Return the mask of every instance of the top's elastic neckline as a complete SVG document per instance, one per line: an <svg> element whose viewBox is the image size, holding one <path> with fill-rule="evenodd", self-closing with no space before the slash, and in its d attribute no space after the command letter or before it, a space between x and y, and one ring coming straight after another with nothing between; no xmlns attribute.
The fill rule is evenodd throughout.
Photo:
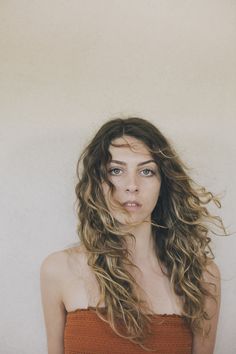
<svg viewBox="0 0 236 354"><path fill-rule="evenodd" d="M91 307L91 306L87 308L78 308L74 310L70 311L67 311L67 314L74 314L79 312L83 312L94 313L95 315L95 307ZM180 314L173 313L169 314L165 313L161 314L162 313L153 313L155 314L149 313L151 314L147 314L148 316L163 317L176 317L183 318L184 316ZM104 309L106 307L100 307L100 309Z"/></svg>

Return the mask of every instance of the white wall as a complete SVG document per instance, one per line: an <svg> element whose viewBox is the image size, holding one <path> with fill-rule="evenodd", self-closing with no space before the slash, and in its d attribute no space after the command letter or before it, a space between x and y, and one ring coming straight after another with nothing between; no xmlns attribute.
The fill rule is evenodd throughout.
<svg viewBox="0 0 236 354"><path fill-rule="evenodd" d="M213 211L223 218L229 232L235 232L235 156L236 151L235 134L235 90L236 24L235 20L236 2L231 0L198 0L194 1L174 0L90 0L52 1L13 0L0 2L1 45L0 82L0 139L1 177L0 181L1 245L1 263L0 267L1 289L0 353L46 354L46 341L40 297L39 278L39 266L46 255L77 240L74 206L75 166L82 147L104 121L120 114L125 116L134 114L152 120L173 143L185 161L192 167L195 178L214 192L223 194L222 209ZM218 237L213 238L217 264L221 267L222 281L222 302L215 354L232 354L236 352L235 326L236 311L235 302L236 286L235 235L227 238Z"/></svg>

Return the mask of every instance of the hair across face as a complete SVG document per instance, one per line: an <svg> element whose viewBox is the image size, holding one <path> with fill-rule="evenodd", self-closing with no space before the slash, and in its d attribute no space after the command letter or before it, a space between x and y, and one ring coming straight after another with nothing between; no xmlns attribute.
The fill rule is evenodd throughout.
<svg viewBox="0 0 236 354"><path fill-rule="evenodd" d="M111 160L107 165L108 180L114 185L114 190L111 201L109 198L109 185L105 182L103 182L103 190L107 204L109 205L109 209L115 218L122 224L130 221L136 223L145 221L150 222L151 220L151 215L157 203L159 197L161 182L161 178L157 163L146 146L142 141L130 136L123 135L122 137L114 139L111 143L109 149L111 156ZM119 210L119 206L125 209L123 213ZM129 212L128 219L125 211Z"/></svg>
<svg viewBox="0 0 236 354"><path fill-rule="evenodd" d="M154 186L157 193L153 193L152 207L154 204L153 216L157 214L157 198L162 195L166 185L165 178L165 161L168 166L169 164L168 158L172 158L175 154L166 138L152 123L144 119L135 117L123 119L119 118L108 121L100 128L90 143L82 154L80 160L83 160L83 181L89 185L86 189L85 196L88 195L89 201L94 205L99 205L103 208L111 210L107 204L109 200L117 208L125 215L125 211L132 211L120 207L117 203L126 201L126 197L128 196L128 192L121 191L121 181L127 181L127 176L130 176L131 169L134 165L134 161L137 161L137 157L140 153L144 155L147 154L147 158L143 156L143 160L153 159L156 163L151 166L158 167L158 174L154 177L143 177L145 171L138 175L139 183L146 181L146 188L150 187L152 183L157 182L159 176L159 185L161 180L160 190ZM124 155L130 156L133 162L127 161L129 168L124 170L125 174L120 171L120 176L115 176L116 170L108 174L108 166L111 166L111 161L115 157L111 155L117 154L122 155L124 161ZM167 173L172 169L167 166ZM160 209L157 215L161 216ZM138 192L132 194L137 196ZM104 181L106 186L104 191ZM143 185L139 195L144 187ZM127 212L125 217L129 216ZM167 191L171 191L168 187ZM119 197L117 195L119 189ZM119 182L119 185L115 185Z"/></svg>
<svg viewBox="0 0 236 354"><path fill-rule="evenodd" d="M134 281L127 272L128 256L125 239L127 234L119 225L124 224L141 223L145 221L152 222L152 233L158 260L163 264L175 292L183 301L183 314L194 329L202 328L203 320L207 319L207 315L204 310L204 298L212 295L202 284L202 275L210 259L214 259L208 234L210 230L209 223L213 224L226 232L221 218L211 215L205 206L212 201L219 207L221 206L219 199L205 188L194 182L188 173L189 168L182 161L168 140L155 125L145 119L134 117L113 119L103 124L81 154L77 167L77 175L79 179L75 189L78 203L78 234L89 255L88 263L93 269L101 289L99 304L100 300L104 300L109 312L109 322L114 324L114 314L119 318L122 312L124 321L131 330L129 338L133 338L134 333L138 341L142 340L148 319L145 315L145 307L136 294ZM123 204L127 202L132 204Z"/></svg>

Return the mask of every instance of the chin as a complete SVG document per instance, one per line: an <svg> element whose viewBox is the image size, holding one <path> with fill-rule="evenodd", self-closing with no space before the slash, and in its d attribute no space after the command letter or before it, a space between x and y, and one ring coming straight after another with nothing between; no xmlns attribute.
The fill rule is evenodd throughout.
<svg viewBox="0 0 236 354"><path fill-rule="evenodd" d="M120 218L122 217L116 218L118 221L119 222L123 225L128 225L133 222L138 223L151 222L151 221L150 217L141 217L137 215L138 216L134 215L132 215L128 218L129 217ZM136 226L135 224L134 227Z"/></svg>

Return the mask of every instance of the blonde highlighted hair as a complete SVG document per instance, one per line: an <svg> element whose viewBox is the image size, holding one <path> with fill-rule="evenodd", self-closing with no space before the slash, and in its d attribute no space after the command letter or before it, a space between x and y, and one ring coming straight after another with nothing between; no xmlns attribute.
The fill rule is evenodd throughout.
<svg viewBox="0 0 236 354"><path fill-rule="evenodd" d="M78 235L88 254L88 263L95 275L99 285L100 297L96 307L96 312L100 318L109 323L112 328L117 334L138 344L146 350L150 350L144 345L144 340L150 332L150 324L151 320L148 313L152 313L147 304L140 296L138 291L139 286L129 271L129 267L136 267L131 261L126 241L128 237L135 239L130 232L121 231L118 221L111 215L102 190L102 181L109 185L111 196L114 191L114 186L108 178L107 165L112 158L108 148L114 139L125 136L131 136L143 142L158 165L161 178L161 186L159 198L151 216L152 229L157 259L164 267L175 292L182 300L183 305L182 314L193 330L203 330L203 321L210 318L204 309L205 297L215 297L206 288L202 277L207 265L214 257L210 244L209 230L211 222L226 233L221 217L211 215L206 206L211 201L219 208L221 207L220 198L193 181L188 172L190 170L183 162L169 142L155 125L145 119L136 117L118 118L110 120L103 125L82 152L78 162L77 169L78 182L75 188L77 198L78 228ZM99 306L103 301L105 305L105 312Z"/></svg>

